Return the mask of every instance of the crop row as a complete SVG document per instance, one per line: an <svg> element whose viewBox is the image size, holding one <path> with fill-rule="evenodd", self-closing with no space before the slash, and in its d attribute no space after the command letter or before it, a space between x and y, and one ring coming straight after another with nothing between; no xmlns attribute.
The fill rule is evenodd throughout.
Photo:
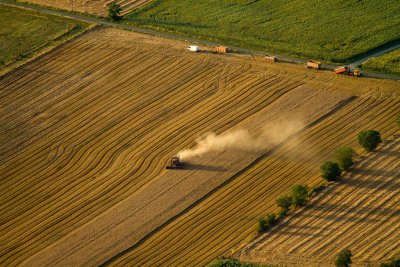
<svg viewBox="0 0 400 267"><path fill-rule="evenodd" d="M321 159L326 159L332 156L331 152L337 147L344 144L350 144L355 146L355 135L361 130L368 128L378 129L384 136L392 135L396 130L393 118L400 108L400 98L371 98L366 96L359 98L347 105L339 111L316 124L303 130L296 139L288 140L270 153L266 154L264 158L244 171L231 182L205 199L197 206L146 240L142 244L127 251L110 263L112 265L122 266L127 263L139 266L170 265L180 264L194 266L200 266L206 264L222 254L228 253L252 234L255 230L258 218L269 212L278 211L274 200L284 192L287 192L294 183L305 183L312 186L320 183L318 169Z"/></svg>

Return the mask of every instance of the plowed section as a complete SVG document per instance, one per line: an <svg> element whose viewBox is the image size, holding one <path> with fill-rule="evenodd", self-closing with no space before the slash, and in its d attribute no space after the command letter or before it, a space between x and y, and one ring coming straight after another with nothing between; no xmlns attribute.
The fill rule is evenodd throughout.
<svg viewBox="0 0 400 267"><path fill-rule="evenodd" d="M245 58L227 57L202 54L192 54L185 52L185 44L114 30L99 30L87 34L64 45L29 64L17 69L0 80L0 191L1 197L0 212L0 265L18 265L30 257L55 243L129 196L145 193L145 185L165 175L165 165L171 155L193 144L196 137L210 131L221 133L262 110L288 93L310 81L314 77L305 75L303 70L295 72L290 77L279 68L269 68L264 64ZM247 163L239 158L239 163L232 162L225 167L223 161L214 160L215 166L194 165L181 176L174 173L170 178L174 183L197 172L203 184L220 172L226 172L222 178L227 178ZM191 186L179 196L191 195L179 210L191 203L216 185L209 182L200 192L191 194ZM132 230L127 227L121 232L116 233L117 237L123 237ZM104 255L93 255L93 262L103 259ZM331 102L333 106L344 97L340 95ZM162 220L170 219L172 213L166 213ZM152 228L161 222L154 220ZM319 95L311 90L310 96ZM151 228L139 234L145 235ZM219 164L227 169L218 169Z"/></svg>
<svg viewBox="0 0 400 267"><path fill-rule="evenodd" d="M102 16L106 16L108 11L108 5L113 2L117 3L121 6L122 10L122 14L126 14L135 9L151 2L153 0L118 0L114 1L108 0L56 0L58 1L50 0L19 0L22 2L26 2L53 7L72 11L76 11L84 13L89 13L98 15Z"/></svg>
<svg viewBox="0 0 400 267"><path fill-rule="evenodd" d="M399 216L400 194L399 188L400 168L400 137L397 140L390 142L359 163L351 174L344 178L344 181L328 189L302 211L296 213L274 230L253 243L242 257L245 260L300 266L320 266L332 264L337 254L345 247L350 248L353 254L353 263L359 265L378 264L383 261L394 258L398 258L400 254L399 240L400 224Z"/></svg>
<svg viewBox="0 0 400 267"><path fill-rule="evenodd" d="M113 258L108 264L114 266L203 266L223 254L230 254L235 247L250 237L256 230L258 218L269 212L277 212L275 200L278 196L289 191L291 186L295 183L306 183L311 186L315 185L321 182L319 175L319 165L325 160L330 158L335 148L344 144L356 147L356 133L366 128L373 128L381 131L384 137L394 134L397 130L394 120L396 114L400 109L400 99L398 95L398 85L394 84L393 90L383 91L384 86L375 80L374 87L363 86L365 93L341 109L321 119L266 153L236 175L230 183L220 188L201 201L198 205L169 224L139 244ZM356 88L355 84L347 83L347 89L351 90ZM362 246L366 248L371 245L364 242ZM345 79L346 83L355 80ZM346 88L346 84L342 84L341 88ZM396 187L391 182L392 190Z"/></svg>

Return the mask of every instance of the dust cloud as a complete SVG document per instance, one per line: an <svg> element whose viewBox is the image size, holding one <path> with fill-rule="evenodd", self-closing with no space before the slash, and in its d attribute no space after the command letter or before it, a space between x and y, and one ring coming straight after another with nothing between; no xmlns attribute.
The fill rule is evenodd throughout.
<svg viewBox="0 0 400 267"><path fill-rule="evenodd" d="M303 122L299 121L293 121L291 122L283 122L279 124L268 125L257 131L251 132L246 129L240 129L228 131L219 135L213 133L209 133L197 139L195 147L191 149L186 149L179 152L178 153L183 161L187 161L195 157L200 157L210 152L221 152L229 148L238 150L247 151L262 150L277 144L281 142L291 135L303 128L305 126Z"/></svg>

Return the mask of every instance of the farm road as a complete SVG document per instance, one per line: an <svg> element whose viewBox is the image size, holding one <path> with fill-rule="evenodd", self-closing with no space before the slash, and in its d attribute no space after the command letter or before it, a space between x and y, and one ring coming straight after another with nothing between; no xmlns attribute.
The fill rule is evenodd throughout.
<svg viewBox="0 0 400 267"><path fill-rule="evenodd" d="M192 38L156 31L119 23L110 22L100 18L86 16L75 13L71 13L66 11L52 9L41 6L36 6L23 3L18 3L8 0L0 0L0 4L33 10L77 20L101 25L111 27L147 34L171 39L182 40L189 42L211 46L221 45L220 44ZM400 44L398 44L377 52L350 64L351 67L355 67L370 58L375 57L394 50L400 48ZM247 49L233 46L229 46L231 50L235 52L256 55L265 55L265 52ZM399 80L400 78L388 75L376 73L363 72L364 77ZM275 55L279 60L291 63L302 64L308 61L303 59L288 57L280 55ZM323 69L333 70L338 66L326 64L322 64Z"/></svg>

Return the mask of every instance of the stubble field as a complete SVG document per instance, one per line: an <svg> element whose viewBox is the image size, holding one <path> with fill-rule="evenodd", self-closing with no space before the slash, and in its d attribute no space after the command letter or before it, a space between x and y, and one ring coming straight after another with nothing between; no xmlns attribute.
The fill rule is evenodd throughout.
<svg viewBox="0 0 400 267"><path fill-rule="evenodd" d="M360 130L370 126L380 130L385 138L395 132L393 117L400 108L398 82L361 80L304 70L299 66L269 64L247 56L191 54L183 50L187 44L115 30L99 29L67 43L29 64L17 69L0 80L0 132L1 248L0 265L35 264L99 264L147 266L162 265L204 265L219 255L230 250L251 235L260 216L275 209L274 198L290 189L292 183L305 182L311 185L319 184L318 167L340 143L354 144L354 136ZM240 150L229 148L194 159L183 172L167 172L164 167L170 157L182 149L194 146L196 138L210 131L220 134L228 130L246 129L255 134L291 120L297 122L275 131L285 133L271 141L271 131L267 131L267 144L257 149Z"/></svg>
<svg viewBox="0 0 400 267"><path fill-rule="evenodd" d="M389 142L356 165L353 171L344 177L343 181L327 190L305 208L292 215L275 229L259 238L242 253L241 260L300 266L319 266L329 263L333 263L337 254L344 248L348 248L352 251L354 263L361 266L380 263L389 259L397 259L400 255L399 236L400 223L398 219L400 198L399 194L400 156L400 137Z"/></svg>

